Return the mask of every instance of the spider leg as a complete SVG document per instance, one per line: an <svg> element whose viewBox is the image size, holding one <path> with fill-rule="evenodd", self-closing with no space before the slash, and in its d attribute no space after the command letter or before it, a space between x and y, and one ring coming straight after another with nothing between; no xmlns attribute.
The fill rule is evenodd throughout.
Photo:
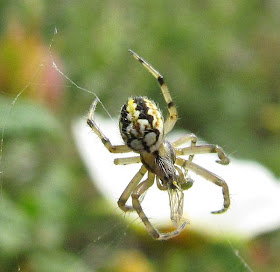
<svg viewBox="0 0 280 272"><path fill-rule="evenodd" d="M133 57L141 63L157 80L159 84L164 98L167 104L168 108L169 115L167 119L164 124L164 131L165 135L172 130L178 118L178 113L174 102L173 101L168 88L166 84L162 75L156 70L146 61L134 52L131 50L128 51L133 55Z"/></svg>
<svg viewBox="0 0 280 272"><path fill-rule="evenodd" d="M190 170L195 173L212 182L218 186L222 187L222 191L224 200L223 208L217 211L214 211L211 213L216 214L222 213L224 212L229 208L230 204L230 199L228 186L226 182L224 180L213 173L198 165L194 163L187 160L185 160L181 158L177 158L175 163L182 167Z"/></svg>
<svg viewBox="0 0 280 272"><path fill-rule="evenodd" d="M125 212L132 211L134 211L134 208L131 206L126 205L126 203L128 199L131 195L133 191L137 185L141 180L147 171L147 170L143 165L138 172L137 172L128 185L123 192L118 201L118 205L120 209L121 209Z"/></svg>
<svg viewBox="0 0 280 272"><path fill-rule="evenodd" d="M173 147L175 147L175 148L191 141L191 145L192 143L194 146L197 141L197 136L195 135L196 134L191 133L187 134L181 137L173 142L172 143Z"/></svg>
<svg viewBox="0 0 280 272"><path fill-rule="evenodd" d="M177 156L188 155L200 154L213 153L217 153L218 156L220 160L215 161L223 165L225 165L229 164L230 161L221 147L217 145L210 144L206 144L204 145L197 146L193 146L182 148L175 148L175 151Z"/></svg>
<svg viewBox="0 0 280 272"><path fill-rule="evenodd" d="M135 156L137 157L132 157L118 158L114 159L114 164L117 165L125 165L129 164L140 163L141 161L140 156Z"/></svg>
<svg viewBox="0 0 280 272"><path fill-rule="evenodd" d="M152 185L154 181L155 176L156 175L148 171L148 178L144 181L139 184L135 189L132 194L132 204L137 213L144 224L147 230L154 239L161 240L166 240L170 238L172 238L178 235L184 228L187 222L183 222L175 231L166 233L161 233L152 225L142 209L141 204L139 199Z"/></svg>
<svg viewBox="0 0 280 272"><path fill-rule="evenodd" d="M96 98L93 102L90 108L88 115L87 123L94 132L101 140L102 142L109 152L114 153L124 153L133 151L127 146L125 145L112 145L110 141L102 132L98 127L95 122L93 118L94 118L94 114L96 107L97 104L99 100Z"/></svg>
<svg viewBox="0 0 280 272"><path fill-rule="evenodd" d="M190 133L190 134L185 135L174 141L172 144L175 148L176 151L176 147L177 147L184 144L189 142L190 140L191 144L191 147L196 146L197 142L197 138L195 134ZM194 154L189 154L189 161L192 161L194 157Z"/></svg>

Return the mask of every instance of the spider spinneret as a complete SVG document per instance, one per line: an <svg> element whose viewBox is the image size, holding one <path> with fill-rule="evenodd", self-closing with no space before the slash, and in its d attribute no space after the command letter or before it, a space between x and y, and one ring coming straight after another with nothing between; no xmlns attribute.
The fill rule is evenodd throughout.
<svg viewBox="0 0 280 272"><path fill-rule="evenodd" d="M192 186L193 182L188 176L189 170L199 175L217 185L222 187L222 191L224 200L223 208L212 213L217 214L225 212L230 207L230 200L228 186L224 180L206 169L192 162L195 154L217 153L219 159L215 162L226 165L230 162L222 148L216 145L209 144L197 145L197 137L193 134L188 134L171 143L165 140L165 136L172 130L178 118L178 113L167 86L164 81L162 75L143 59L130 49L129 51L133 57L141 63L157 80L159 84L164 98L167 104L169 113L165 122L161 112L153 101L145 97L132 97L122 106L119 122L119 126L121 135L125 144L123 145L112 145L110 141L97 126L93 118L98 99L95 99L91 105L87 121L88 124L109 151L113 153L123 153L134 152L140 155L135 157L119 158L115 159L114 163L118 165L125 165L135 163L143 163L140 169L134 176L120 197L117 205L125 212L132 211L136 211L146 228L153 238L160 240L165 240L176 236L183 230L186 225L186 221L182 218L183 212L184 190L188 189ZM153 226L142 209L140 197L153 185L155 179L157 186L160 190L168 191L170 208L170 217L176 229L167 233L161 233ZM132 199L132 206L125 205L130 196ZM188 155L188 160L180 158L180 156ZM147 179L141 182L142 179L147 172ZM187 147L178 147L190 143Z"/></svg>

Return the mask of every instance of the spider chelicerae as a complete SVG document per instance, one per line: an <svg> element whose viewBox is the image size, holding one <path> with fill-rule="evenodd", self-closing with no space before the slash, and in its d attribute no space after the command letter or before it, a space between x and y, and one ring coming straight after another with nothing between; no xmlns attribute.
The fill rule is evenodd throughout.
<svg viewBox="0 0 280 272"><path fill-rule="evenodd" d="M100 139L109 152L114 153L123 153L134 152L139 155L132 157L118 158L113 161L117 165L124 165L138 163L143 163L140 169L134 176L118 200L118 204L119 208L126 212L136 211L143 222L147 230L153 238L160 240L164 240L175 237L183 230L186 225L186 221L182 218L183 212L183 205L184 195L183 191L188 189L192 186L193 182L188 176L189 170L202 177L221 187L224 200L222 209L211 212L214 214L219 214L224 212L230 207L230 200L228 187L225 181L213 173L192 162L195 154L217 153L219 159L215 162L225 165L229 164L229 160L222 148L216 145L210 144L197 145L197 137L193 134L187 134L171 143L165 139L167 134L172 130L178 118L178 113L167 86L161 74L157 71L146 61L131 50L129 50L132 56L137 60L157 79L168 108L168 118L164 120L161 112L153 101L145 97L140 96L129 98L127 102L122 106L119 122L119 127L121 135L124 141L124 145L113 145L110 141L102 132L96 124L94 120L94 113L99 100L95 99L92 104L89 111L87 122L90 127ZM168 191L171 214L170 217L176 229L170 232L162 233L153 226L141 207L141 201L143 200L144 194L153 184L155 179L159 190ZM132 201L132 206L125 204L131 195ZM188 155L188 159L180 158L184 155ZM141 181L147 172L147 178L141 182ZM188 143L188 147L179 147Z"/></svg>

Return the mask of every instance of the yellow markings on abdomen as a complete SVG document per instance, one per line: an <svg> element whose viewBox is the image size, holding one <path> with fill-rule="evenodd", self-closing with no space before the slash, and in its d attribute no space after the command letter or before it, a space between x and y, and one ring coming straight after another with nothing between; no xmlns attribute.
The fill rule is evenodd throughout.
<svg viewBox="0 0 280 272"><path fill-rule="evenodd" d="M153 101L143 97L137 97L133 98L130 98L126 104L122 107L120 120L119 123L121 135L125 143L132 149L137 152L145 151L150 152L157 150L162 141L163 135L163 125L164 121L161 113Z"/></svg>

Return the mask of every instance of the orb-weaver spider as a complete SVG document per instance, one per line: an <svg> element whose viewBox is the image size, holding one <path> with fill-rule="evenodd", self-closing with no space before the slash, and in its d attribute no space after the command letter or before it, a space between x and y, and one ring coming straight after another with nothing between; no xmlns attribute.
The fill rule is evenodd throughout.
<svg viewBox="0 0 280 272"><path fill-rule="evenodd" d="M134 176L118 200L118 206L125 212L132 211L136 211L143 222L147 230L153 238L160 240L165 240L177 236L184 228L187 222L182 219L184 194L183 191L191 187L193 182L187 175L188 170L193 172L221 187L222 189L224 201L223 208L212 213L217 214L225 212L230 207L230 200L228 187L225 181L211 172L192 162L194 155L198 154L213 153L217 153L219 158L218 163L226 165L230 162L222 148L216 145L209 144L197 145L197 137L193 134L188 134L178 139L171 143L165 139L166 135L172 130L178 118L177 110L167 86L164 81L163 76L158 72L148 63L134 52L129 50L133 57L141 63L157 80L159 84L164 98L167 104L169 114L165 123L162 114L153 101L145 97L132 97L128 99L127 103L122 106L119 122L120 132L125 144L123 145L112 145L110 141L102 132L98 127L93 119L98 99L94 100L89 111L87 122L90 127L101 140L105 147L112 153L121 153L136 152L138 156L123 158L118 158L113 161L117 165L123 165L137 163L143 163L140 169ZM169 194L170 207L171 211L171 220L176 228L173 232L163 233L159 232L151 223L145 214L141 206L143 194L153 185L155 178L157 186L160 190L167 190ZM132 206L125 205L130 196L132 197ZM180 148L178 147L190 142L190 146ZM180 158L183 154L189 156L187 160ZM142 179L147 172L147 179L141 182Z"/></svg>

